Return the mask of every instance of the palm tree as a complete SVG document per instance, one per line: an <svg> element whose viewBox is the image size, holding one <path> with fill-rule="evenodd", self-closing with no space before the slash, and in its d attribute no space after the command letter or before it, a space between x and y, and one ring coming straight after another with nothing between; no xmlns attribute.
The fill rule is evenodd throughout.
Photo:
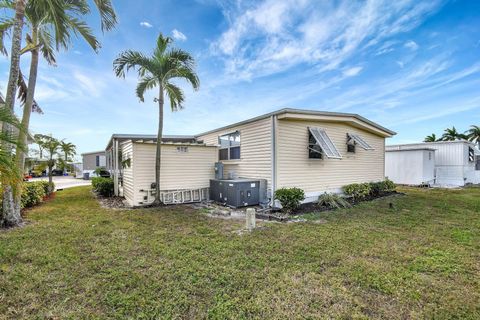
<svg viewBox="0 0 480 320"><path fill-rule="evenodd" d="M127 71L131 69L137 69L138 73L139 82L136 89L136 94L140 101L144 102L144 95L147 90L158 87L158 97L153 100L158 103L159 112L156 151L155 178L156 188L155 199L153 204L157 205L161 203L160 196L161 140L162 142L165 93L169 99L171 111L176 111L183 108L184 98L183 90L171 81L177 79L183 79L192 85L194 90L198 90L199 86L199 79L195 71L195 63L193 57L188 53L180 49L171 46L173 40L160 34L157 39L158 40L152 56L147 56L140 52L131 50L124 51L113 61L115 76L124 78Z"/></svg>
<svg viewBox="0 0 480 320"><path fill-rule="evenodd" d="M457 129L453 126L452 128L448 128L444 130L444 134L442 136L441 140L444 141L452 141L465 139L466 137L465 135L457 131Z"/></svg>
<svg viewBox="0 0 480 320"><path fill-rule="evenodd" d="M66 173L67 165L70 158L71 157L73 157L76 153L76 146L72 143L68 143L62 140L60 143L60 149L62 152L64 157L62 161L63 163L64 174Z"/></svg>
<svg viewBox="0 0 480 320"><path fill-rule="evenodd" d="M16 0L15 5L15 18L10 20L13 24L12 41L10 66L9 77L4 108L13 113L19 73L20 56L21 48L22 31L24 20L25 8L27 0ZM14 191L11 184L5 184L3 187L3 198L2 211L0 215L0 225L4 227L16 226L20 224L22 220L19 209L15 211L14 197L13 199ZM12 154L12 149L13 145L7 141L2 141L1 150L8 156ZM12 127L6 121L2 127L2 132L7 136L12 134ZM3 33L1 33L0 37L3 38Z"/></svg>
<svg viewBox="0 0 480 320"><path fill-rule="evenodd" d="M470 127L471 128L467 130L466 133L468 140L473 142L477 144L479 147L480 149L480 126L475 125L471 125Z"/></svg>
<svg viewBox="0 0 480 320"><path fill-rule="evenodd" d="M4 103L0 101L0 126L2 127L8 124L15 129L13 133L11 132L0 130L0 141L3 145L8 144L15 146L18 150L25 147L19 143L17 132L24 130L21 125L20 121L16 117L9 109L4 107ZM11 153L0 148L0 187L3 186L10 185L19 181L21 177L20 172L17 167ZM0 227L4 226L4 221L0 219Z"/></svg>
<svg viewBox="0 0 480 320"><path fill-rule="evenodd" d="M35 142L39 148L39 158L42 159L43 159L43 154L44 148L43 146L45 141L51 137L46 135L40 134L35 134L34 137L33 136Z"/></svg>
<svg viewBox="0 0 480 320"><path fill-rule="evenodd" d="M30 32L26 37L26 47L22 49L22 53L31 53L30 71L27 92L23 112L22 123L24 127L28 129L32 110L34 106L34 98L40 53L47 62L51 65L55 65L56 61L55 56L55 51L61 49L68 49L72 35L80 35L94 51L98 51L100 44L85 21L80 19L90 12L90 3L86 0L67 1L63 0L51 0L49 1L30 1L25 10L26 21ZM100 14L102 29L104 31L112 29L116 23L116 16L112 5L111 0L96 0L94 2ZM17 162L19 167L24 170L26 153L22 152L17 152ZM8 20L0 26L0 32L4 33L10 29L11 25ZM12 8L14 3L10 0L5 0L0 4L0 8ZM26 144L27 138L26 134L20 136L21 141ZM19 192L17 195L17 201L21 201ZM0 42L2 49L4 44Z"/></svg>
<svg viewBox="0 0 480 320"><path fill-rule="evenodd" d="M438 141L437 137L436 137L435 133L432 133L432 134L425 137L424 142L434 142Z"/></svg>
<svg viewBox="0 0 480 320"><path fill-rule="evenodd" d="M45 151L47 151L48 155L47 165L48 169L48 174L50 189L51 187L50 191L53 191L51 186L53 185L53 181L52 170L56 163L56 158L54 158L58 155L58 151L60 147L61 143L60 141L54 138L49 136L45 136L44 140L43 140L39 142L42 146Z"/></svg>

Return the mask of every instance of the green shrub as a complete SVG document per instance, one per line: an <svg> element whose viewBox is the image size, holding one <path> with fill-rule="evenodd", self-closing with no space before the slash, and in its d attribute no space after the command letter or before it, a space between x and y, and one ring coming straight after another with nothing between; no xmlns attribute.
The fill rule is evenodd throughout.
<svg viewBox="0 0 480 320"><path fill-rule="evenodd" d="M328 208L334 209L345 208L351 207L350 203L344 198L338 194L332 193L326 193L325 191L325 193L319 196L318 203L320 206L324 206Z"/></svg>
<svg viewBox="0 0 480 320"><path fill-rule="evenodd" d="M25 208L32 207L40 203L46 195L44 186L43 181L39 181L35 182L27 182L23 183L22 187L21 202L21 208Z"/></svg>
<svg viewBox="0 0 480 320"><path fill-rule="evenodd" d="M387 178L385 180L377 182L371 182L370 184L371 190L371 194L374 196L378 196L383 193L386 192L390 192L395 191L396 186L392 181Z"/></svg>
<svg viewBox="0 0 480 320"><path fill-rule="evenodd" d="M98 183L102 180L100 179L104 179L101 177L93 177L91 178L93 190L96 190Z"/></svg>
<svg viewBox="0 0 480 320"><path fill-rule="evenodd" d="M281 188L275 191L275 199L280 201L283 209L288 215L293 211L298 208L300 204L305 198L305 194L303 190L298 188Z"/></svg>
<svg viewBox="0 0 480 320"><path fill-rule="evenodd" d="M366 197L371 194L371 187L369 183L359 183L361 184L353 183L355 184L350 184L343 187L343 190L346 195L351 196L356 200L360 200L365 198Z"/></svg>
<svg viewBox="0 0 480 320"><path fill-rule="evenodd" d="M113 196L114 192L114 183L112 178L97 177L93 177L95 178L92 178L92 185L93 189L101 195L106 197L110 197Z"/></svg>
<svg viewBox="0 0 480 320"><path fill-rule="evenodd" d="M52 181L51 185L48 181L39 181L34 183L36 183L41 184L44 190L45 196L47 196L51 194L55 189L55 185Z"/></svg>
<svg viewBox="0 0 480 320"><path fill-rule="evenodd" d="M385 189L385 185L384 181L381 181L377 182L373 182L369 183L371 190L371 195L376 196L380 195Z"/></svg>
<svg viewBox="0 0 480 320"><path fill-rule="evenodd" d="M395 191L396 189L396 184L392 181L389 179L387 177L384 181L385 187L384 191L389 192Z"/></svg>

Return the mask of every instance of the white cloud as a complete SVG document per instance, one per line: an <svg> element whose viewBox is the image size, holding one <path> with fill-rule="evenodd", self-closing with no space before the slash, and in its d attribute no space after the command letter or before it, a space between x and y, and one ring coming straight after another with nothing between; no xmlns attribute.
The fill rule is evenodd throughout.
<svg viewBox="0 0 480 320"><path fill-rule="evenodd" d="M348 68L343 70L343 75L347 77L352 77L358 75L363 69L363 67L359 66L355 67Z"/></svg>
<svg viewBox="0 0 480 320"><path fill-rule="evenodd" d="M153 26L153 25L146 21L142 21L141 23L140 21L140 26L147 28L152 28Z"/></svg>
<svg viewBox="0 0 480 320"><path fill-rule="evenodd" d="M181 41L186 41L187 39L186 35L179 31L180 30L174 29L172 31L173 38Z"/></svg>
<svg viewBox="0 0 480 320"><path fill-rule="evenodd" d="M260 3L256 2L245 6L239 5L224 10L230 25L211 46L212 53L223 58L225 62L225 70L230 76L242 79L250 79L284 71L301 63L307 63L315 66L321 71L335 69L351 56L378 44L396 34L408 31L420 24L426 17L440 7L441 0L419 2L411 0L391 1L377 1L355 2L346 0L333 3L320 2L313 0L266 0ZM380 49L377 53L382 54L392 50L391 45Z"/></svg>
<svg viewBox="0 0 480 320"><path fill-rule="evenodd" d="M394 45L398 43L395 41L387 41L381 45L376 52L375 55L376 56L382 55L393 51L395 50Z"/></svg>
<svg viewBox="0 0 480 320"><path fill-rule="evenodd" d="M419 47L419 45L414 41L410 40L408 41L403 45L407 48L413 51L417 50Z"/></svg>

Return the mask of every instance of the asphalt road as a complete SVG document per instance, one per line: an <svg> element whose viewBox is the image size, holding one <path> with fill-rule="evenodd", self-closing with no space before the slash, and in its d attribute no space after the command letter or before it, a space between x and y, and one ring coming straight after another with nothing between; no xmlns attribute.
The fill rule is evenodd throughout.
<svg viewBox="0 0 480 320"><path fill-rule="evenodd" d="M53 181L55 185L56 190L80 186L91 185L91 180L87 180L79 179L69 176L53 176ZM39 178L33 178L28 181L48 181L48 177L43 177Z"/></svg>

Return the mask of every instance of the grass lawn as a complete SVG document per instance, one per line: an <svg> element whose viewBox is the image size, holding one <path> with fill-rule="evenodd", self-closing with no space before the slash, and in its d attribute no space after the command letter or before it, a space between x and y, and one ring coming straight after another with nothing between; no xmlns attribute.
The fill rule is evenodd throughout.
<svg viewBox="0 0 480 320"><path fill-rule="evenodd" d="M326 220L326 223L264 224L265 228L249 234L239 235L234 232L242 227L244 223L209 218L200 212L184 207L123 211L102 209L91 195L89 187L79 187L58 192L55 199L27 212L29 224L25 227L0 232L0 319L43 318L49 319L198 318L224 319L229 318L387 318L480 319L480 188L448 190L403 189L408 195L363 204L351 209L323 213L309 218ZM394 209L389 209L389 202L394 202Z"/></svg>

